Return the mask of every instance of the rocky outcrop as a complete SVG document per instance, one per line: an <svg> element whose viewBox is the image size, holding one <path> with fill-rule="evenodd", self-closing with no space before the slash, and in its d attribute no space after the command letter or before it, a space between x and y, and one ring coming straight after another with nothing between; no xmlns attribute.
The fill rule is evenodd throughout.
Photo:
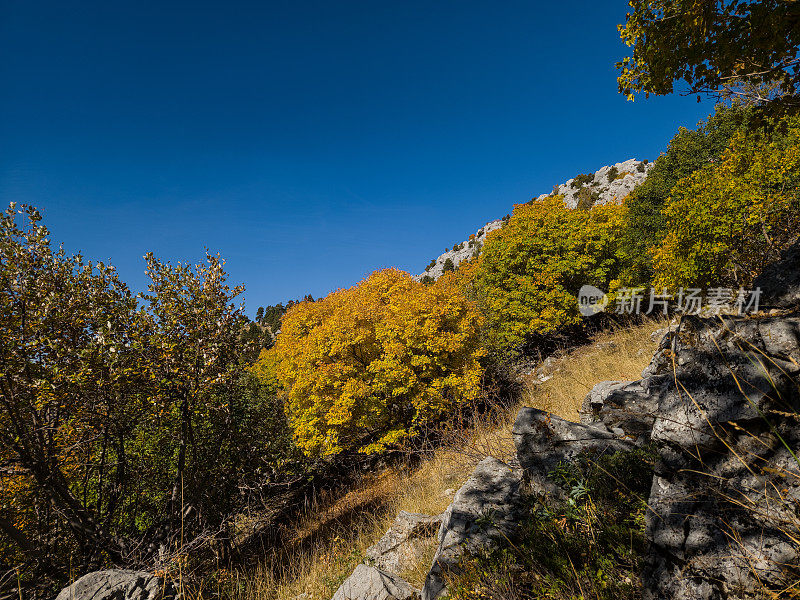
<svg viewBox="0 0 800 600"><path fill-rule="evenodd" d="M436 258L426 270L415 278L419 280L426 276L437 279L445 272L445 266L448 260L451 261L453 268L457 267L463 262L470 259L478 254L488 234L493 231L502 227L504 221L497 219L487 223L473 234L466 240L447 250Z"/></svg>
<svg viewBox="0 0 800 600"><path fill-rule="evenodd" d="M380 570L372 566L360 564L355 569L351 575L338 589L331 600L404 600L418 598L418 591L398 577Z"/></svg>
<svg viewBox="0 0 800 600"><path fill-rule="evenodd" d="M517 452L518 461L525 472L532 492L537 495L548 500L561 499L563 492L547 475L560 463L573 462L582 454L597 455L632 449L632 442L601 426L589 426L568 421L550 413L532 408L524 408L519 411L512 429L512 433Z"/></svg>
<svg viewBox="0 0 800 600"><path fill-rule="evenodd" d="M797 420L800 398L797 382L800 369L800 318L721 319L684 318L682 322L669 353L675 366L673 385L659 399L651 437L660 455L650 496L647 530L651 546L644 575L646 599L699 600L717 598L743 598L781 589L797 580L798 572L798 508L800 504L800 467L792 453L800 444Z"/></svg>
<svg viewBox="0 0 800 600"><path fill-rule="evenodd" d="M129 570L104 570L87 574L62 590L55 600L165 600L174 597L162 579L145 572Z"/></svg>
<svg viewBox="0 0 800 600"><path fill-rule="evenodd" d="M442 515L432 516L401 511L396 518L394 523L378 542L366 550L367 559L377 568L390 573L399 574L412 568L419 562L437 532L443 519Z"/></svg>
<svg viewBox="0 0 800 600"><path fill-rule="evenodd" d="M623 162L603 167L594 173L576 177L554 188L552 193L563 195L565 203L569 208L577 208L583 197L591 198L591 205L602 205L612 203L620 203L646 178L652 163L630 159ZM538 198L543 198L551 194L542 194Z"/></svg>
<svg viewBox="0 0 800 600"><path fill-rule="evenodd" d="M620 203L639 185L644 181L653 163L630 159L626 161L603 167L594 173L575 177L562 184L555 186L552 192L540 195L537 199L542 199L553 194L562 194L566 206L572 209L612 203ZM436 279L444 273L445 266L449 260L454 267L478 254L486 237L491 231L501 228L505 222L501 218L486 224L466 240L438 256L424 272L414 277L419 281L426 276Z"/></svg>
<svg viewBox="0 0 800 600"><path fill-rule="evenodd" d="M492 457L488 457L477 465L471 476L456 493L452 503L445 513L438 535L439 545L422 590L422 600L433 600L445 592L445 577L448 572L457 569L459 561L465 553L474 553L514 536L520 514L521 502L521 475L506 464Z"/></svg>
<svg viewBox="0 0 800 600"><path fill-rule="evenodd" d="M595 387L584 402L582 421L596 427L602 426L639 443L652 442L659 455L648 503L647 534L650 546L646 559L643 596L647 600L699 600L747 598L781 589L797 579L800 562L796 540L800 531L800 467L793 453L800 445L800 430L797 419L800 402L800 317L724 317L713 319L688 316L666 334L642 380L635 382L606 382Z"/></svg>

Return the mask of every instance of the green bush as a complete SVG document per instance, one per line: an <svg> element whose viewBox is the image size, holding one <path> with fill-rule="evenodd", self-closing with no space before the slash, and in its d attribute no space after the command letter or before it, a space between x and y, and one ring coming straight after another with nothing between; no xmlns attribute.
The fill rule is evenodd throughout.
<svg viewBox="0 0 800 600"><path fill-rule="evenodd" d="M578 188L582 186L593 182L594 178L594 174L581 174L576 176L570 184L572 188Z"/></svg>
<svg viewBox="0 0 800 600"><path fill-rule="evenodd" d="M451 272L455 270L455 266L451 258L448 257L445 261L443 267L443 272Z"/></svg>
<svg viewBox="0 0 800 600"><path fill-rule="evenodd" d="M615 180L619 174L618 168L616 166L612 166L609 170L607 174L607 179L609 183Z"/></svg>
<svg viewBox="0 0 800 600"><path fill-rule="evenodd" d="M696 130L682 128L670 141L667 151L656 160L644 182L632 191L626 200L627 211L624 225L619 242L619 252L624 265L621 277L622 285L629 286L650 285L653 277L653 252L665 235L665 221L662 210L676 183L707 164L719 159L735 131L749 129L754 109L735 104L730 107L719 106L706 122L701 121Z"/></svg>
<svg viewBox="0 0 800 600"><path fill-rule="evenodd" d="M581 320L576 296L580 287L587 283L606 289L617 274L616 241L622 221L623 207L611 204L584 211L567 209L561 196L548 196L531 204L517 205L507 225L492 235L485 244L476 275L478 290L488 318L490 345L499 352L515 347L535 333L546 333Z"/></svg>

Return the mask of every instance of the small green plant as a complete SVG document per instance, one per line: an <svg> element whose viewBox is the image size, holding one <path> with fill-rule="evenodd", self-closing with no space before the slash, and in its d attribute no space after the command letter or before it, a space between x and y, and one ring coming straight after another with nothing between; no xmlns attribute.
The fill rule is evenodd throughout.
<svg viewBox="0 0 800 600"><path fill-rule="evenodd" d="M450 272L455 271L455 266L451 258L448 257L445 261L443 265L443 272Z"/></svg>
<svg viewBox="0 0 800 600"><path fill-rule="evenodd" d="M580 174L574 178L570 185L572 188L576 189L582 186L594 182L594 174Z"/></svg>
<svg viewBox="0 0 800 600"><path fill-rule="evenodd" d="M421 279L420 282L425 285L430 285L434 283L434 278L429 275L425 274Z"/></svg>
<svg viewBox="0 0 800 600"><path fill-rule="evenodd" d="M587 210L591 209L600 197L600 193L597 191L589 187L582 187L577 196L577 208L581 210Z"/></svg>
<svg viewBox="0 0 800 600"><path fill-rule="evenodd" d="M612 166L609 170L607 174L607 179L609 183L613 181L618 177L619 171L617 167L616 166Z"/></svg>
<svg viewBox="0 0 800 600"><path fill-rule="evenodd" d="M506 546L468 556L462 563L462 571L448 582L453 600L479 600L487 598L507 600L527 600L535 598L570 600L581 598L603 600L638 600L641 588L639 574L646 545L644 528L645 502L651 483L656 454L649 447L631 451L601 456L584 455L574 462L558 464L547 476L565 492L561 501L531 499L527 519L523 521L518 536Z"/></svg>
<svg viewBox="0 0 800 600"><path fill-rule="evenodd" d="M646 164L648 163L646 161L639 163L637 166L637 171L640 173L644 173L646 169Z"/></svg>

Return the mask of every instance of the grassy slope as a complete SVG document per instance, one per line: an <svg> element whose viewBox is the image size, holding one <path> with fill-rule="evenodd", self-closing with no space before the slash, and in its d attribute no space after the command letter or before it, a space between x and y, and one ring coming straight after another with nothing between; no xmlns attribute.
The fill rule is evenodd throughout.
<svg viewBox="0 0 800 600"><path fill-rule="evenodd" d="M365 550L382 536L400 510L437 515L449 505L452 495L445 492L459 487L482 458L488 455L507 460L515 453L510 429L517 410L517 406L504 413L501 418L455 434L451 444L436 451L415 469L393 468L364 480L344 496L327 501L323 499L312 509L297 532L294 545L282 556L266 556L262 565L255 573L229 574L232 600L288 600L304 594L303 600L328 600L339 585L363 559ZM532 375L522 376L526 388L520 405L541 408L568 419L576 420L582 400L592 387L602 380L638 380L641 370L649 363L656 346L650 335L660 325L652 322L636 327L602 334L590 345L575 349L558 357L550 372L553 378L538 384ZM428 568L435 549L432 541L428 557L412 572L401 574L414 585L419 587Z"/></svg>

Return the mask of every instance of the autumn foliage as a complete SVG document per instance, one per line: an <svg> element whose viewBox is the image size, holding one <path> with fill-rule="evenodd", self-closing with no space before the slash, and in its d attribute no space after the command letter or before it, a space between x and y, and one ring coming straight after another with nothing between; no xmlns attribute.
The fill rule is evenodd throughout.
<svg viewBox="0 0 800 600"><path fill-rule="evenodd" d="M666 234L654 254L655 287L663 287L728 285L733 287L748 286L763 267L779 258L781 252L800 234L800 118L795 117L767 130L737 131L719 160L710 163L679 181L672 190L663 211Z"/></svg>
<svg viewBox="0 0 800 600"><path fill-rule="evenodd" d="M500 348L512 347L525 341L531 334L548 332L579 321L577 294L582 285L591 284L606 290L618 271L618 261L615 251L624 208L616 205L597 206L589 210L573 210L566 207L562 196L551 196L515 206L513 214L504 227L490 234L484 246L476 278L478 291L491 325L492 344Z"/></svg>
<svg viewBox="0 0 800 600"><path fill-rule="evenodd" d="M457 404L475 397L478 392L482 372L480 360L484 353L479 338L481 317L475 304L466 299L452 277L444 277L431 286L418 283L406 273L393 269L378 271L351 288L339 290L316 302L303 302L291 308L284 317L281 333L273 350L263 352L256 369L264 376L273 372L284 389L288 415L296 442L305 453L312 455L331 455L346 450L374 453L395 444L451 411Z"/></svg>

